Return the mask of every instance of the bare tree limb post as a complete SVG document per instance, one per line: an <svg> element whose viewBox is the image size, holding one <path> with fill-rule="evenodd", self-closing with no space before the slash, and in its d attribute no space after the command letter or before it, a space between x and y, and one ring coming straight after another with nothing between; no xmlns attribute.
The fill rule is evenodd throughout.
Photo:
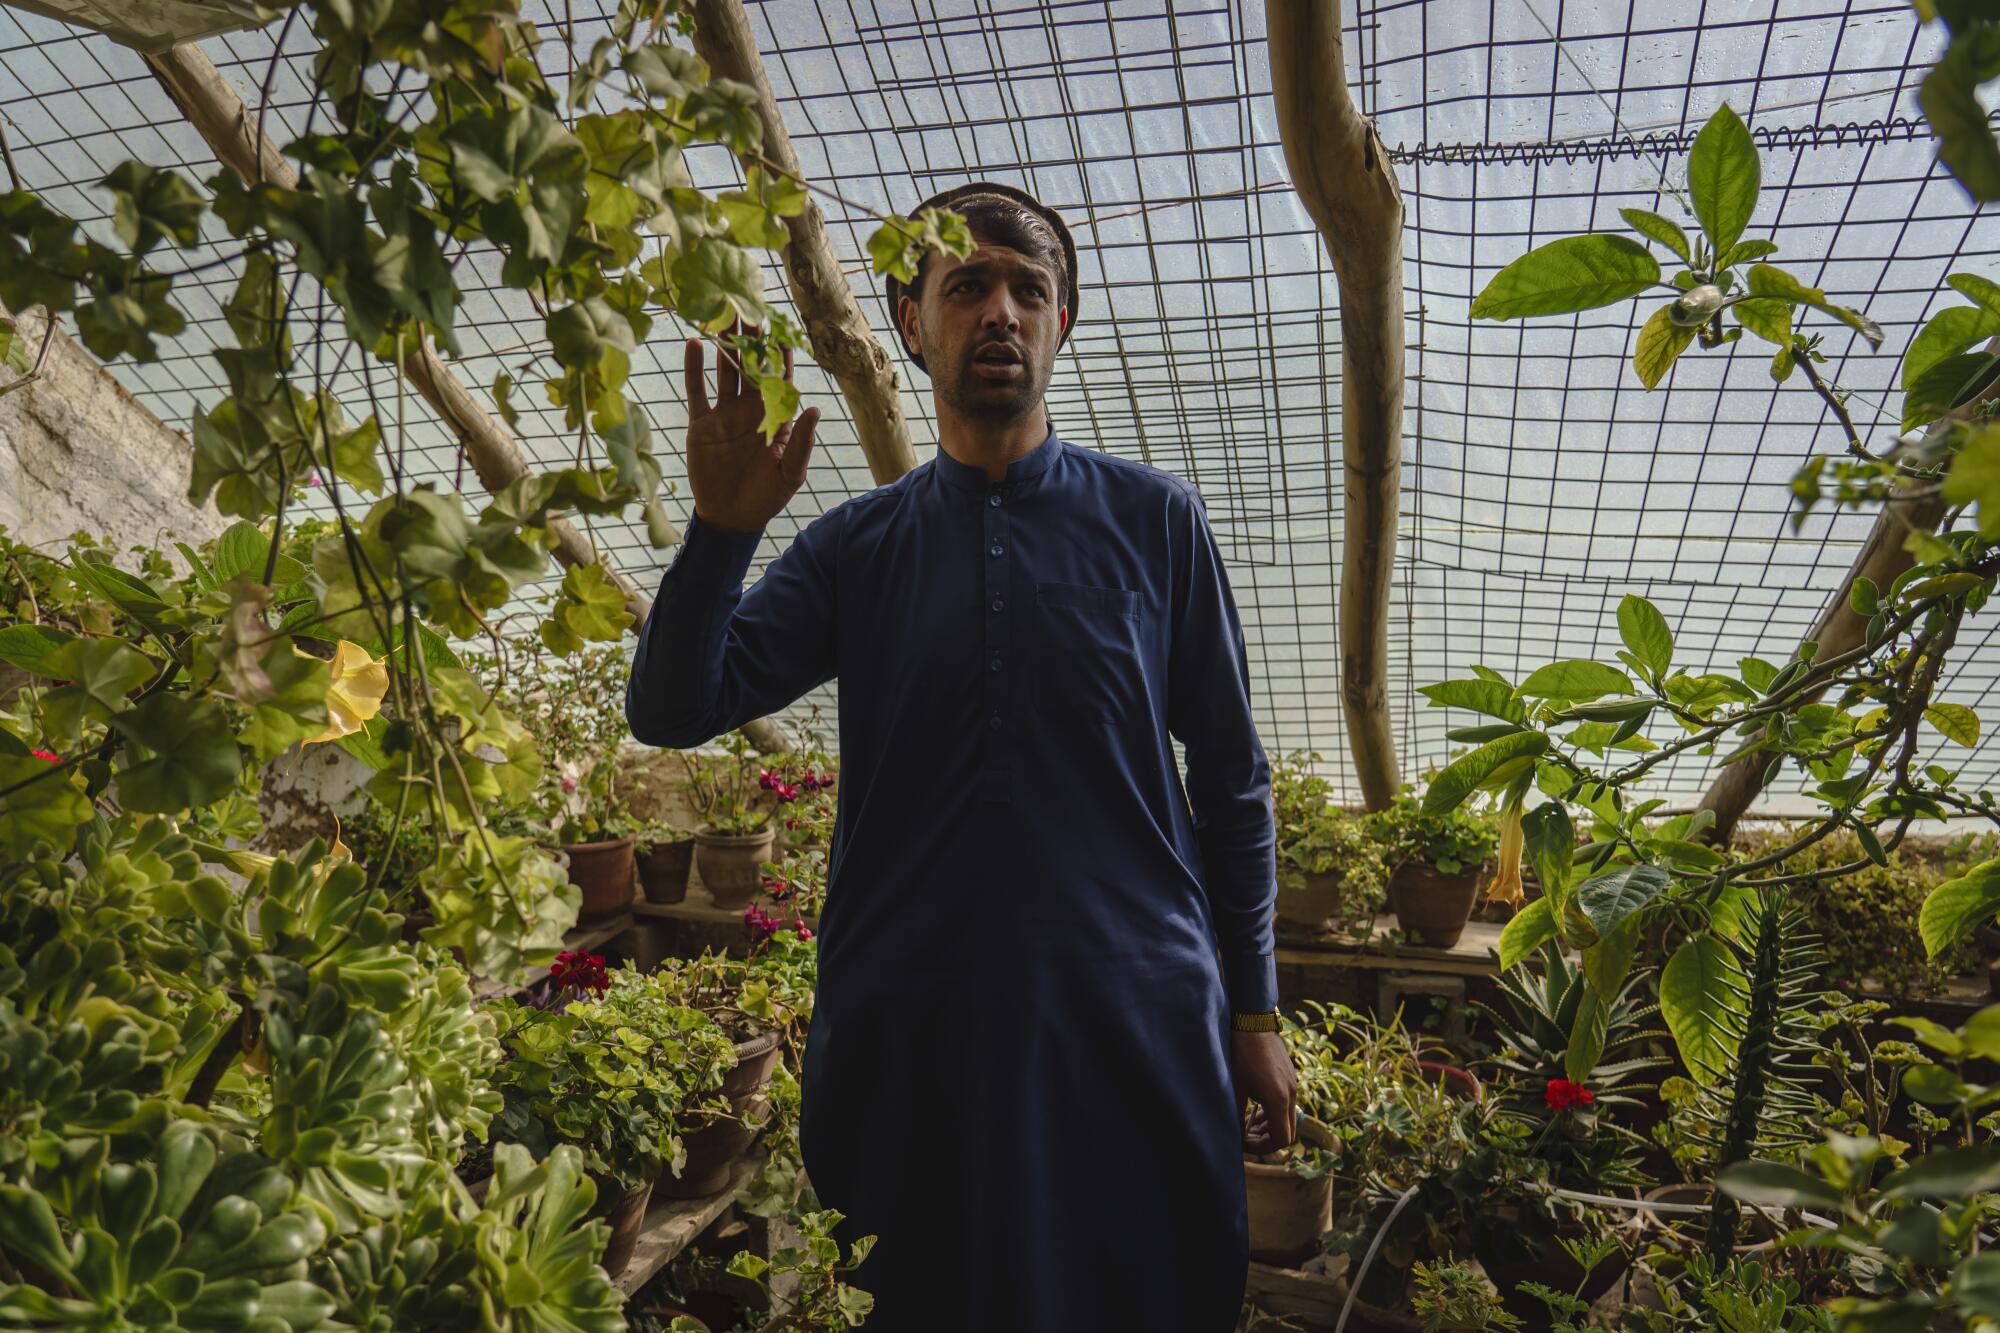
<svg viewBox="0 0 2000 1333"><path fill-rule="evenodd" d="M285 188L296 188L298 176L269 137L261 134L254 116L197 44L183 44L143 57L158 81L222 163L250 182L267 181ZM403 369L410 384L457 435L483 486L493 494L530 472L525 455L515 440L427 345ZM567 520L558 518L551 521L557 559L568 565L600 564L624 597L636 634L642 629L652 603L598 554L589 539ZM757 749L765 753L789 751L791 743L774 721L763 717L741 728Z"/></svg>
<svg viewBox="0 0 2000 1333"><path fill-rule="evenodd" d="M875 336L843 273L818 206L809 198L802 213L784 220L791 238L783 251L791 288L815 361L835 378L850 408L861 448L877 485L890 483L917 466L916 458L900 396L898 375L889 353ZM713 74L754 87L762 130L761 157L803 180L804 176L770 86L753 31L740 0L695 0L694 44Z"/></svg>
<svg viewBox="0 0 2000 1333"><path fill-rule="evenodd" d="M1369 809L1387 806L1401 786L1387 691L1389 616L1399 505L1405 337L1401 195L1383 144L1354 103L1347 86L1338 0L1267 0L1266 18L1274 97L1285 156L1293 181L1327 248L1340 288L1345 529L1339 619L1343 704L1357 777Z"/></svg>

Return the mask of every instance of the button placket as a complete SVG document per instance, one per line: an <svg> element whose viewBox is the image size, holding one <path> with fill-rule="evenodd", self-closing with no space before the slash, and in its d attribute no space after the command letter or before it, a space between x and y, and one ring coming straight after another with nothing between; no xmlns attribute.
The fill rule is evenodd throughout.
<svg viewBox="0 0 2000 1333"><path fill-rule="evenodd" d="M1007 617L1011 543L1006 518L1006 501L999 489L988 490L983 508L983 539L986 550L984 587L986 604L984 644L983 701L990 735L982 783L984 800L1010 800L1008 727L1008 670Z"/></svg>

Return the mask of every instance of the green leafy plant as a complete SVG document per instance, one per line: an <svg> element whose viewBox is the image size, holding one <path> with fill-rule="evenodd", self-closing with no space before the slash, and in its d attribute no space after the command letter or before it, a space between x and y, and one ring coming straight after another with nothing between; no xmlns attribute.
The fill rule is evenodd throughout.
<svg viewBox="0 0 2000 1333"><path fill-rule="evenodd" d="M505 1000L498 1005L507 1057L493 1075L506 1100L495 1133L543 1154L555 1142L577 1145L586 1169L626 1188L651 1180L664 1171L677 1176L686 1158L681 1134L688 1115L721 1106L715 1094L735 1059L733 1043L705 1013L680 1003L662 977L617 969L601 999L578 999L548 1011Z"/></svg>
<svg viewBox="0 0 2000 1333"><path fill-rule="evenodd" d="M720 756L704 756L690 764L681 784L707 828L722 834L739 835L757 833L771 824L772 804L758 793L768 789L762 779L767 770L761 758L751 751L747 739L735 732L721 741L726 753Z"/></svg>
<svg viewBox="0 0 2000 1333"><path fill-rule="evenodd" d="M1419 798L1406 789L1388 807L1369 816L1369 827L1383 849L1383 858L1391 872L1406 860L1419 859L1448 875L1486 864L1498 848L1499 833L1492 821L1470 811Z"/></svg>
<svg viewBox="0 0 2000 1333"><path fill-rule="evenodd" d="M1412 1266L1413 1291L1412 1306L1426 1333L1452 1333L1459 1330L1515 1330L1522 1327L1521 1320L1507 1311L1484 1277L1458 1261L1429 1263L1421 1261Z"/></svg>

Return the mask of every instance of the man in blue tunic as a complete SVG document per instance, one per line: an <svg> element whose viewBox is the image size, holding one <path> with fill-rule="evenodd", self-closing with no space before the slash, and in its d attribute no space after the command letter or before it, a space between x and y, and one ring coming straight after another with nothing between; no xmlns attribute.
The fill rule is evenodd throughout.
<svg viewBox="0 0 2000 1333"><path fill-rule="evenodd" d="M1246 1279L1247 1233L1241 1152L1289 1143L1296 1111L1293 1069L1275 1029L1274 834L1267 759L1252 721L1241 624L1199 492L1174 475L1063 439L1049 426L1042 395L1077 308L1076 252L1061 219L1025 192L978 182L925 202L964 214L977 245L968 257L928 255L912 284L888 283L905 348L932 380L940 442L927 463L812 520L746 593L741 586L765 528L804 482L819 413L810 408L764 445L760 396L719 356L711 401L700 340L687 344L688 468L695 509L640 640L627 695L633 735L654 746L695 747L837 677L841 782L820 931L820 985L804 1062L802 1153L821 1201L847 1214L840 1235L879 1238L854 1280L876 1298L866 1327L886 1333L1223 1333L1235 1327ZM1169 738L1186 746L1185 789Z"/></svg>

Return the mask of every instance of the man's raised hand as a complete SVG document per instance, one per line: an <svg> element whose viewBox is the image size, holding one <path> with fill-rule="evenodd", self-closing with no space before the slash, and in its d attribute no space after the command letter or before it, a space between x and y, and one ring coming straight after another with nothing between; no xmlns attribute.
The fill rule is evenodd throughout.
<svg viewBox="0 0 2000 1333"><path fill-rule="evenodd" d="M720 531L738 533L761 531L787 504L804 482L815 439L820 410L811 407L780 427L768 444L760 428L765 410L758 386L743 374L735 352L717 341L716 393L712 405L706 383L704 345L701 339L688 339L685 350L685 375L689 420L685 451L690 485L699 519ZM794 349L784 348L784 378L790 382L794 367Z"/></svg>

